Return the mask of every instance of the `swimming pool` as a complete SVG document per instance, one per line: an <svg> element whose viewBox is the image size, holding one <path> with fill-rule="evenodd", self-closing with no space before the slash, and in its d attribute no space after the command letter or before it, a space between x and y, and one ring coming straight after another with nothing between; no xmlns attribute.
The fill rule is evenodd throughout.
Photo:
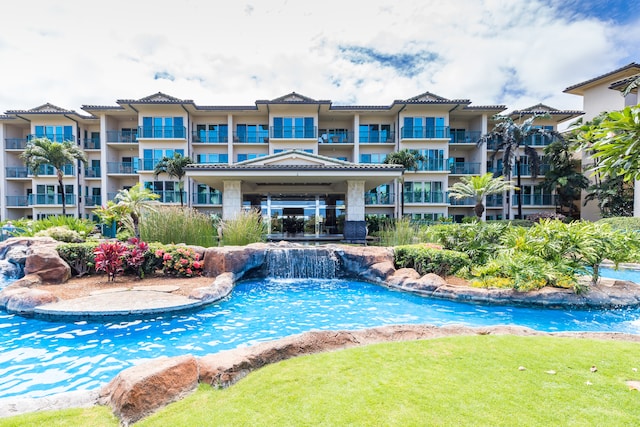
<svg viewBox="0 0 640 427"><path fill-rule="evenodd" d="M185 354L200 356L312 330L358 329L391 324L462 324L473 326L504 324L525 326L544 331L610 331L640 334L640 309L609 311L566 311L466 304L425 298L362 282L335 280L300 279L239 282L230 296L196 313L125 322L101 324L78 322L66 324L33 320L0 312L0 397L23 396L39 397L67 391L95 389L108 382L121 370L148 359Z"/></svg>

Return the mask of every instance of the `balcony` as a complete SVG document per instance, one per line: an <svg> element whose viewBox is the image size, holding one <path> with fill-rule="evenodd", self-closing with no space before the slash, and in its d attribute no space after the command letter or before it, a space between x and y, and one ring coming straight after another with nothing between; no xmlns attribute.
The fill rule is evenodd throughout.
<svg viewBox="0 0 640 427"><path fill-rule="evenodd" d="M137 162L107 162L107 173L110 174L127 174L125 175L136 174L138 171L138 166Z"/></svg>
<svg viewBox="0 0 640 427"><path fill-rule="evenodd" d="M552 136L548 136L537 134L533 134L525 138L524 145L535 146L547 146L551 144L556 138Z"/></svg>
<svg viewBox="0 0 640 427"><path fill-rule="evenodd" d="M222 134L217 131L210 131L203 130L199 131L192 131L192 143L228 143L228 134Z"/></svg>
<svg viewBox="0 0 640 427"><path fill-rule="evenodd" d="M556 206L556 195L546 194L522 194L522 206ZM518 195L514 194L512 198L512 206L518 206Z"/></svg>
<svg viewBox="0 0 640 427"><path fill-rule="evenodd" d="M480 162L452 162L449 167L451 174L460 175L480 175Z"/></svg>
<svg viewBox="0 0 640 427"><path fill-rule="evenodd" d="M496 207L503 207L504 203L504 199L503 195L491 195L486 197L485 205L489 208Z"/></svg>
<svg viewBox="0 0 640 427"><path fill-rule="evenodd" d="M476 144L480 139L481 135L481 131L456 130L450 130L450 144Z"/></svg>
<svg viewBox="0 0 640 427"><path fill-rule="evenodd" d="M450 130L449 126L421 127L417 127L401 127L401 134L403 139L437 139L450 138Z"/></svg>
<svg viewBox="0 0 640 427"><path fill-rule="evenodd" d="M99 166L95 166L93 167L87 167L85 170L85 177L88 178L100 178L101 176L101 167Z"/></svg>
<svg viewBox="0 0 640 427"><path fill-rule="evenodd" d="M192 203L195 205L222 205L222 193L192 193Z"/></svg>
<svg viewBox="0 0 640 427"><path fill-rule="evenodd" d="M140 126L138 130L138 134L139 138L154 139L186 139L187 132L186 131L186 127L182 126Z"/></svg>
<svg viewBox="0 0 640 427"><path fill-rule="evenodd" d="M29 172L27 167L23 167L5 167L5 172L6 178L27 178L27 176Z"/></svg>
<svg viewBox="0 0 640 427"><path fill-rule="evenodd" d="M28 205L62 205L62 194L32 194L28 196ZM75 205L76 201L76 194L65 194L65 205Z"/></svg>
<svg viewBox="0 0 640 427"><path fill-rule="evenodd" d="M38 169L37 177L38 176L57 176L56 168L50 165L46 164L47 165L41 165ZM62 169L63 175L68 176L75 176L75 167L70 164L66 164ZM33 171L29 171L29 175L37 176L33 172Z"/></svg>
<svg viewBox="0 0 640 427"><path fill-rule="evenodd" d="M5 138L5 149L10 150L24 150L26 147L27 142L27 138Z"/></svg>
<svg viewBox="0 0 640 427"><path fill-rule="evenodd" d="M393 205L395 201L394 194L382 193L365 193L364 197L365 201L365 205Z"/></svg>
<svg viewBox="0 0 640 427"><path fill-rule="evenodd" d="M328 129L330 130L321 130L318 139L318 143L323 144L350 144L354 142L354 131L342 131L334 130Z"/></svg>
<svg viewBox="0 0 640 427"><path fill-rule="evenodd" d="M426 192L419 191L415 192L405 192L404 195L405 203L445 203L445 196L444 192L440 192L436 191Z"/></svg>
<svg viewBox="0 0 640 427"><path fill-rule="evenodd" d="M101 148L100 139L99 137L95 138L85 138L83 141L83 145L84 149L89 150L98 150Z"/></svg>
<svg viewBox="0 0 640 427"><path fill-rule="evenodd" d="M384 131L370 131L360 132L359 137L359 143L394 143L395 139L395 131Z"/></svg>
<svg viewBox="0 0 640 427"><path fill-rule="evenodd" d="M532 176L531 167L529 164L521 164L520 167L520 172L521 176ZM551 169L551 165L549 164L540 164L539 167L538 177L542 177Z"/></svg>
<svg viewBox="0 0 640 427"><path fill-rule="evenodd" d="M471 197L469 197L461 199L457 199L450 196L449 200L449 204L452 206L475 206L477 202L475 198Z"/></svg>
<svg viewBox="0 0 640 427"><path fill-rule="evenodd" d="M66 141L75 142L76 140L75 136L71 134L50 134L42 135L34 134L30 134L27 138L28 141L38 138L46 138L53 142L64 142Z"/></svg>
<svg viewBox="0 0 640 427"><path fill-rule="evenodd" d="M101 206L102 204L102 197L99 195L93 195L89 196L85 196L85 206L90 207Z"/></svg>
<svg viewBox="0 0 640 427"><path fill-rule="evenodd" d="M156 166L162 159L163 158L154 159L156 158L145 158L140 160L139 166L139 170L144 171L154 171L154 170Z"/></svg>
<svg viewBox="0 0 640 427"><path fill-rule="evenodd" d="M423 172L443 172L447 171L446 163L445 159L429 159L418 162L418 167L412 171Z"/></svg>
<svg viewBox="0 0 640 427"><path fill-rule="evenodd" d="M237 132L237 131L233 133L233 142L236 143L266 144L269 142L269 137L266 131L253 132L249 131L243 132Z"/></svg>
<svg viewBox="0 0 640 427"><path fill-rule="evenodd" d="M24 195L26 196L6 196L6 199L7 207L27 207L29 204L29 196Z"/></svg>
<svg viewBox="0 0 640 427"><path fill-rule="evenodd" d="M161 203L180 203L180 191L155 191L153 192L161 197L157 201ZM182 191L183 201L185 203L187 203L187 196L185 191Z"/></svg>
<svg viewBox="0 0 640 427"><path fill-rule="evenodd" d="M106 131L106 143L138 143L138 136L137 132L133 131Z"/></svg>
<svg viewBox="0 0 640 427"><path fill-rule="evenodd" d="M317 139L317 126L270 126L270 134L272 138L279 139Z"/></svg>

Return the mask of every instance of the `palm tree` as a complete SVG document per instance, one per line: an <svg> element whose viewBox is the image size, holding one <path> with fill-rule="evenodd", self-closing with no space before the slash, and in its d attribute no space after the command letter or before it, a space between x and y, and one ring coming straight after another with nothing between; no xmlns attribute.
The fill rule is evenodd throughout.
<svg viewBox="0 0 640 427"><path fill-rule="evenodd" d="M638 89L640 86L640 75L636 75L633 79L625 88L622 93L622 97L623 95L625 97L635 89Z"/></svg>
<svg viewBox="0 0 640 427"><path fill-rule="evenodd" d="M179 182L180 202L182 207L184 206L183 199L183 188L184 186L183 179L186 174L185 167L190 164L194 163L189 157L185 157L179 153L175 153L173 158L165 157L156 164L154 171L154 175L157 179L158 174L167 173L171 177L177 178Z"/></svg>
<svg viewBox="0 0 640 427"><path fill-rule="evenodd" d="M156 200L160 197L149 189L141 187L140 182L129 189L120 190L114 198L115 202L113 209L122 214L121 220L124 226L138 238L140 237L139 226L139 222L145 210L155 210Z"/></svg>
<svg viewBox="0 0 640 427"><path fill-rule="evenodd" d="M516 188L511 181L506 181L501 177L495 178L491 172L478 176L462 177L460 181L453 184L448 190L449 196L456 199L473 198L477 201L473 211L480 220L485 209L483 201L486 196L502 193Z"/></svg>
<svg viewBox="0 0 640 427"><path fill-rule="evenodd" d="M62 202L62 216L66 215L66 204L63 180L64 173L63 168L68 164L73 164L74 160L81 161L86 167L87 163L87 158L84 152L76 145L72 141L54 142L46 138L35 138L29 141L26 146L24 152L19 155L34 176L38 176L40 166L48 164L55 168L59 186Z"/></svg>
<svg viewBox="0 0 640 427"><path fill-rule="evenodd" d="M517 175L516 190L518 202L518 217L522 218L522 202L520 186L521 184L521 160L520 147L524 147L524 155L528 157L532 178L536 178L540 169L540 158L535 148L529 144L533 140L533 136L538 135L544 138L554 138L562 140L563 138L559 132L534 126L534 121L540 118L549 118L548 114L542 114L532 113L532 116L520 123L516 123L511 117L498 115L493 116L493 120L497 122L494 127L493 130L482 136L478 142L478 146L489 141L496 141L497 145L491 159L494 159L499 151L503 149L503 168L502 175L506 177L511 177L512 171L515 166Z"/></svg>
<svg viewBox="0 0 640 427"><path fill-rule="evenodd" d="M405 171L418 169L420 162L425 161L425 157L416 150L403 149L401 151L389 153L384 160L384 164L389 164L402 165ZM400 217L402 218L404 214L404 175L400 176L401 198L401 206Z"/></svg>

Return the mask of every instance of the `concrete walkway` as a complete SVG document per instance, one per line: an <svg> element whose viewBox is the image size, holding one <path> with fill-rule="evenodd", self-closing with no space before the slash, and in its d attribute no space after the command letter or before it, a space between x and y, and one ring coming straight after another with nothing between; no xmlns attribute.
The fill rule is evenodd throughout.
<svg viewBox="0 0 640 427"><path fill-rule="evenodd" d="M145 316L178 311L186 311L198 308L208 303L203 301L169 293L177 288L172 286L147 286L143 288L135 287L131 289L121 288L114 288L107 291L98 291L89 296L42 305L35 307L33 313L36 318L48 320L67 320L71 319L101 321L118 317L137 316Z"/></svg>

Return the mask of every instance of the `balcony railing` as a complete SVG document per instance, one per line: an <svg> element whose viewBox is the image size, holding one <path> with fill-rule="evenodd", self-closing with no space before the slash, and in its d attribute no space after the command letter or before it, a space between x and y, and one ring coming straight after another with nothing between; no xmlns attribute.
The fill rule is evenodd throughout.
<svg viewBox="0 0 640 427"><path fill-rule="evenodd" d="M29 202L29 196L23 195L25 196L6 196L7 206L10 207L24 207L28 206Z"/></svg>
<svg viewBox="0 0 640 427"><path fill-rule="evenodd" d="M420 191L416 192L407 192L405 191L404 195L405 203L445 203L445 196L444 192L424 192Z"/></svg>
<svg viewBox="0 0 640 427"><path fill-rule="evenodd" d="M488 207L502 207L504 204L504 199L503 195L491 195L486 197L486 201L485 205Z"/></svg>
<svg viewBox="0 0 640 427"><path fill-rule="evenodd" d="M62 194L32 194L28 196L28 205L62 205ZM65 194L65 205L75 205L76 201L76 194Z"/></svg>
<svg viewBox="0 0 640 427"><path fill-rule="evenodd" d="M186 139L187 132L186 131L186 127L182 126L140 126L138 130L139 138L164 139Z"/></svg>
<svg viewBox="0 0 640 427"><path fill-rule="evenodd" d="M228 143L228 134L226 133L222 134L217 131L209 131L203 130L199 131L192 131L192 143Z"/></svg>
<svg viewBox="0 0 640 427"><path fill-rule="evenodd" d="M456 130L450 130L450 144L474 144L478 142L481 136L481 131Z"/></svg>
<svg viewBox="0 0 640 427"><path fill-rule="evenodd" d="M102 204L102 197L99 195L92 195L90 196L85 196L84 203L85 201L85 206L90 207L97 206L101 206Z"/></svg>
<svg viewBox="0 0 640 427"><path fill-rule="evenodd" d="M390 205L394 204L395 200L394 194L382 193L365 193L365 205Z"/></svg>
<svg viewBox="0 0 640 427"><path fill-rule="evenodd" d="M192 193L192 200L194 205L222 205L222 193Z"/></svg>
<svg viewBox="0 0 640 427"><path fill-rule="evenodd" d="M428 160L418 162L418 167L414 170L418 171L422 171L441 172L447 171L447 168L445 159L426 159Z"/></svg>
<svg viewBox="0 0 640 427"><path fill-rule="evenodd" d="M415 127L401 127L401 134L403 139L431 139L450 138L449 126L422 127L418 126L419 127L413 126Z"/></svg>
<svg viewBox="0 0 640 427"><path fill-rule="evenodd" d="M180 191L155 191L153 192L161 197L157 201L161 203L180 203ZM187 204L187 196L185 191L182 191L183 198L183 202Z"/></svg>
<svg viewBox="0 0 640 427"><path fill-rule="evenodd" d="M50 165L42 165L38 168L37 175L40 176L53 176L57 175L56 169ZM71 176L75 175L75 168L72 164L68 164L62 167L62 171L65 176ZM29 169L29 174L35 176L34 172Z"/></svg>
<svg viewBox="0 0 640 427"><path fill-rule="evenodd" d="M451 197L449 197L449 204L453 206L475 206L477 202L475 198L471 197L464 198L462 199L458 199Z"/></svg>
<svg viewBox="0 0 640 427"><path fill-rule="evenodd" d="M6 178L26 178L29 172L27 167L5 167Z"/></svg>
<svg viewBox="0 0 640 427"><path fill-rule="evenodd" d="M138 136L137 132L133 131L106 131L106 143L138 143Z"/></svg>
<svg viewBox="0 0 640 427"><path fill-rule="evenodd" d="M154 170L156 166L162 159L163 158L145 158L140 160L139 169L139 170L146 171L154 171Z"/></svg>
<svg viewBox="0 0 640 427"><path fill-rule="evenodd" d="M84 149L90 150L99 149L101 148L100 140L99 136L94 138L85 138L83 141L83 145Z"/></svg>
<svg viewBox="0 0 640 427"><path fill-rule="evenodd" d="M70 134L50 134L42 135L34 134L30 134L27 138L29 141L36 138L46 138L53 142L61 142L68 141L75 142L76 140L75 136Z"/></svg>
<svg viewBox="0 0 640 427"><path fill-rule="evenodd" d="M354 143L354 131L346 131L322 130L318 138L318 143L323 144L339 144Z"/></svg>
<svg viewBox="0 0 640 427"><path fill-rule="evenodd" d="M360 132L359 137L359 143L393 143L395 140L395 131L386 131L370 131Z"/></svg>
<svg viewBox="0 0 640 427"><path fill-rule="evenodd" d="M531 169L531 165L527 164L521 164L520 166L520 170L521 176L531 176L532 174ZM539 166L538 177L543 176L551 169L551 165L549 164L540 164Z"/></svg>
<svg viewBox="0 0 640 427"><path fill-rule="evenodd" d="M450 171L452 174L463 175L480 175L480 162L455 162L450 164Z"/></svg>
<svg viewBox="0 0 640 427"><path fill-rule="evenodd" d="M99 166L95 166L93 167L87 167L85 171L85 177L90 178L100 178L101 176L101 167Z"/></svg>
<svg viewBox="0 0 640 427"><path fill-rule="evenodd" d="M22 150L26 148L27 140L27 138L5 138L5 148L8 149L17 149Z"/></svg>
<svg viewBox="0 0 640 427"><path fill-rule="evenodd" d="M283 139L313 139L317 138L317 126L270 126L270 134L272 138Z"/></svg>
<svg viewBox="0 0 640 427"><path fill-rule="evenodd" d="M556 195L544 194L533 194L535 195L527 194L522 194L522 206L556 206ZM518 195L514 194L512 198L512 202L513 206L518 206Z"/></svg>
<svg viewBox="0 0 640 427"><path fill-rule="evenodd" d="M265 144L269 142L269 137L266 131L254 132L249 131L245 132L237 132L237 131L233 133L233 143L246 143Z"/></svg>
<svg viewBox="0 0 640 427"><path fill-rule="evenodd" d="M107 162L107 174L136 174L138 171L138 167L137 163L131 162Z"/></svg>
<svg viewBox="0 0 640 427"><path fill-rule="evenodd" d="M533 134L525 138L524 145L537 146L546 146L551 144L556 138L552 136L546 136L538 134Z"/></svg>

